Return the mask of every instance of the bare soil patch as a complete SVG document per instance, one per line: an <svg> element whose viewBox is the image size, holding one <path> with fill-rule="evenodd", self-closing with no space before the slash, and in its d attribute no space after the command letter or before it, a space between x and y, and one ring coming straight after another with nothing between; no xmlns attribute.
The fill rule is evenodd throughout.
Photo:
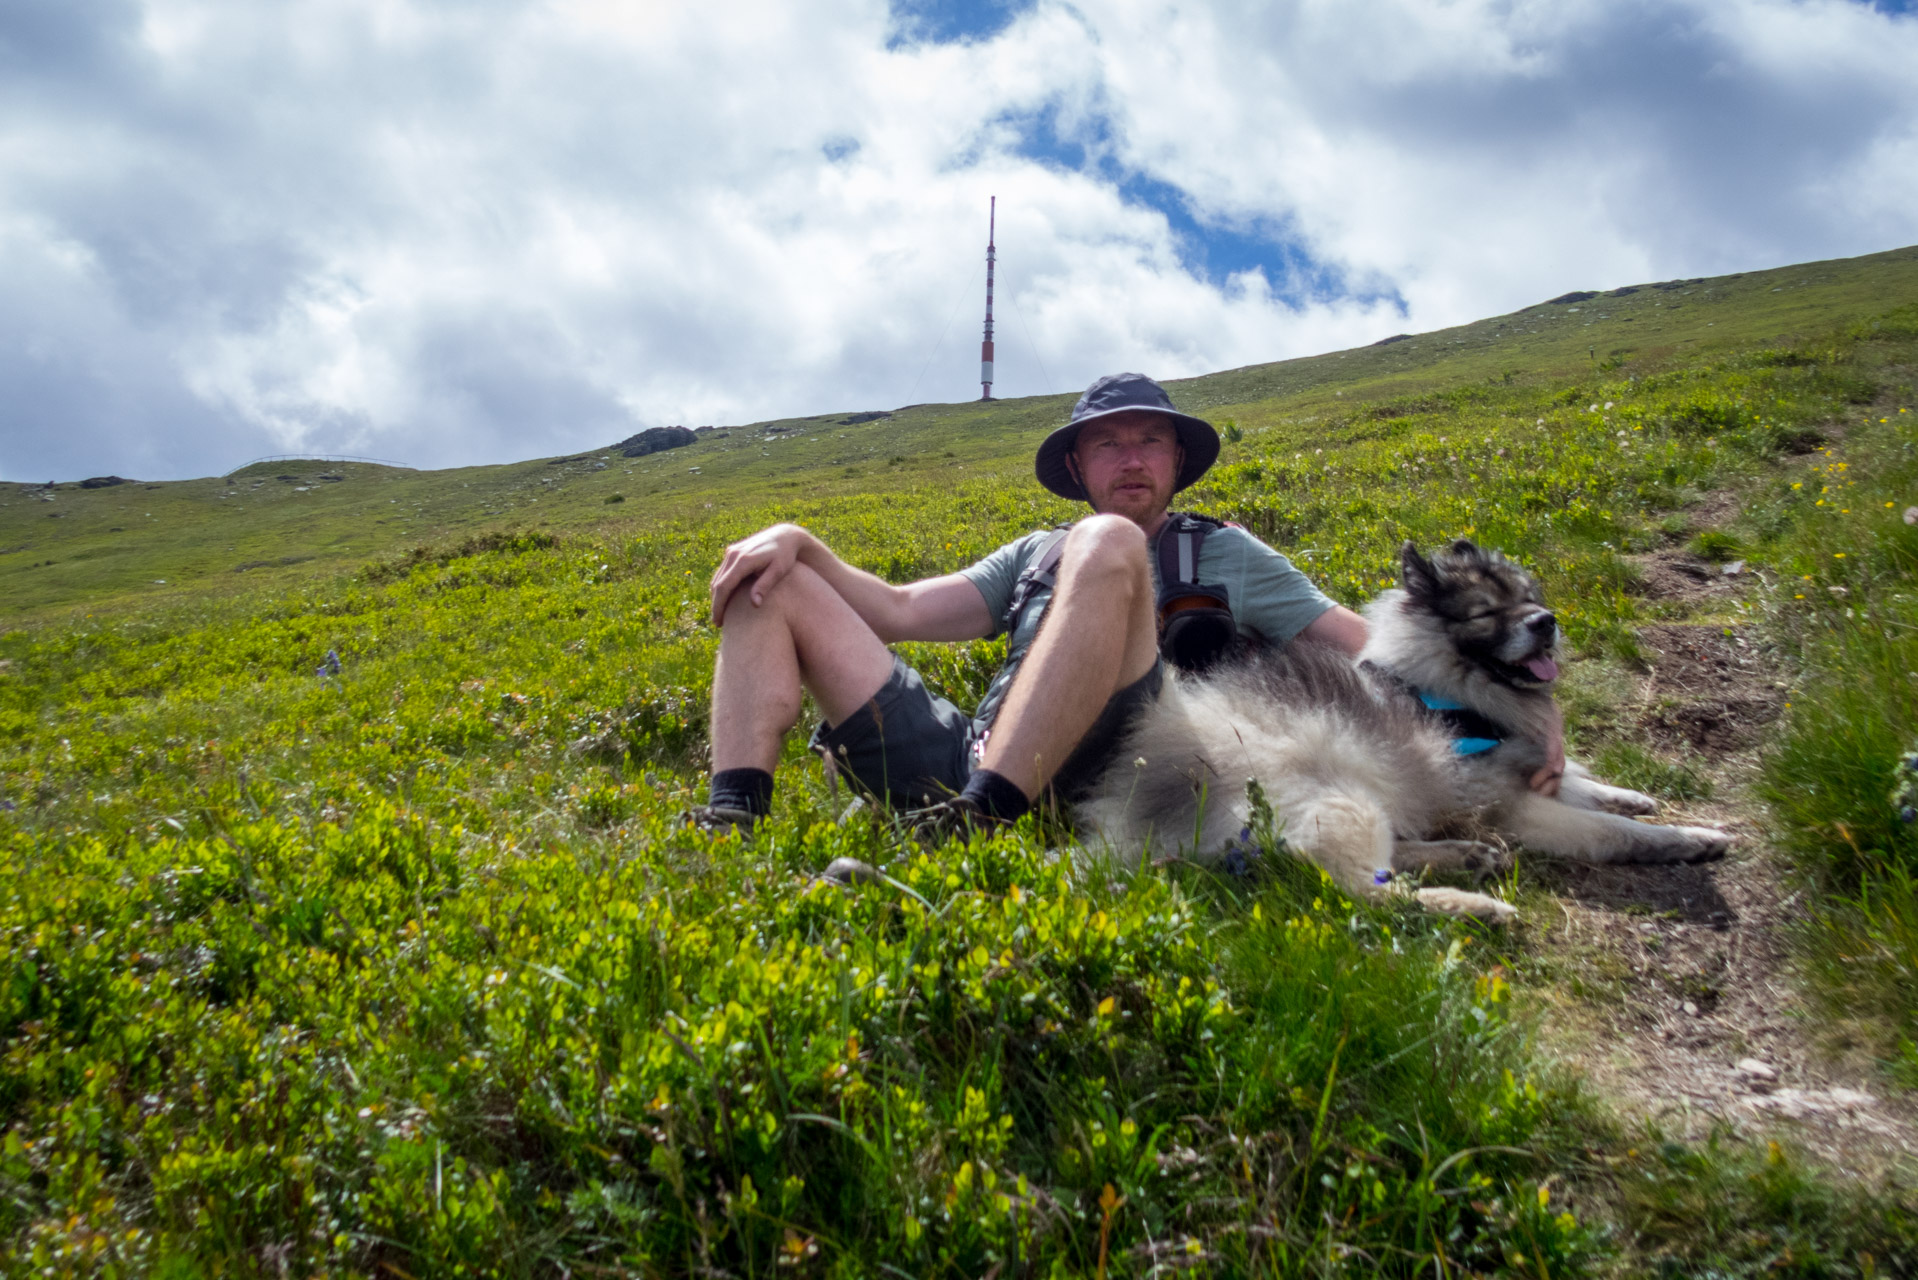
<svg viewBox="0 0 1918 1280"><path fill-rule="evenodd" d="M1684 546L1670 546L1657 551L1624 557L1636 572L1639 594L1654 601L1694 604L1739 597L1752 585L1753 577L1744 571L1742 560L1727 564L1706 560ZM1739 511L1738 496L1726 490L1707 494L1685 511L1686 526L1691 532L1716 528L1735 519Z"/></svg>
<svg viewBox="0 0 1918 1280"><path fill-rule="evenodd" d="M1547 951L1560 978L1559 1001L1547 1021L1587 1084L1632 1120L1648 1121L1668 1136L1698 1141L1718 1129L1749 1140L1788 1140L1835 1169L1874 1179L1918 1153L1918 1113L1909 1096L1892 1092L1870 1063L1838 1055L1799 999L1788 937L1805 913L1752 824L1735 816L1735 802L1662 815L1665 820L1717 821L1739 833L1742 847L1723 864L1673 868L1552 866L1542 877L1558 900L1560 919L1545 925Z"/></svg>
<svg viewBox="0 0 1918 1280"><path fill-rule="evenodd" d="M1657 624L1640 629L1640 640L1647 653L1650 672L1642 690L1647 705L1638 723L1653 740L1664 746L1684 744L1709 759L1726 757L1761 745L1764 728L1782 713L1786 685L1775 653L1732 628L1711 625Z"/></svg>
<svg viewBox="0 0 1918 1280"><path fill-rule="evenodd" d="M1535 860L1532 879L1550 897L1528 908L1547 994L1546 1038L1589 1085L1631 1121L1649 1122L1668 1136L1698 1140L1717 1130L1738 1139L1787 1141L1835 1170L1871 1179L1918 1159L1918 1104L1840 1041L1801 1000L1790 937L1807 912L1780 856L1769 846L1753 785L1768 726L1782 714L1786 688L1779 658L1746 629L1715 623L1665 622L1640 629L1645 664L1628 682L1632 696L1588 721L1588 727L1685 758L1715 784L1712 800L1665 805L1658 821L1724 826L1739 837L1732 855L1720 864L1666 867L1599 867ZM1683 551L1668 551L1639 559L1647 593L1707 609L1748 589L1750 575L1728 577Z"/></svg>
<svg viewBox="0 0 1918 1280"><path fill-rule="evenodd" d="M1671 548L1626 558L1636 569L1641 593L1650 599L1691 604L1703 601L1736 598L1742 595L1753 579L1746 572L1726 573L1730 566L1707 561L1682 548Z"/></svg>

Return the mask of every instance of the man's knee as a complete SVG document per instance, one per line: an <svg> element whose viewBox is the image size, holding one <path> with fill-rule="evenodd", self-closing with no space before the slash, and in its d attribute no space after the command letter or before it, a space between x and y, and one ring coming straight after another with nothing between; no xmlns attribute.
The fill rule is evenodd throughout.
<svg viewBox="0 0 1918 1280"><path fill-rule="evenodd" d="M789 622L814 616L823 594L833 594L831 588L819 574L805 564L796 562L775 584L762 590L760 603L754 606L751 596L755 583L744 583L735 593L720 624L723 632L737 620L779 618Z"/></svg>
<svg viewBox="0 0 1918 1280"><path fill-rule="evenodd" d="M1149 570L1147 560L1148 543L1143 530L1131 520L1115 515L1093 515L1075 525L1063 549L1061 568L1061 586L1069 579L1096 579L1108 588L1145 584Z"/></svg>

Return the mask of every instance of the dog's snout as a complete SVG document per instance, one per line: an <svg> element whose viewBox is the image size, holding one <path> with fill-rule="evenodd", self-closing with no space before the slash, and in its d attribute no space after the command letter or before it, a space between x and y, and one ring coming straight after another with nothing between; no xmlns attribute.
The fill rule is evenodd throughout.
<svg viewBox="0 0 1918 1280"><path fill-rule="evenodd" d="M1548 610L1533 616L1526 625L1535 633L1543 635L1556 629L1556 619L1554 614Z"/></svg>

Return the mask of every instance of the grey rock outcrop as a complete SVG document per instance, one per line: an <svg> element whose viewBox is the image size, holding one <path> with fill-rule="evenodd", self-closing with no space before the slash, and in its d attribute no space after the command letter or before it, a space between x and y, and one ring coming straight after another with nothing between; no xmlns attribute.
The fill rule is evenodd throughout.
<svg viewBox="0 0 1918 1280"><path fill-rule="evenodd" d="M639 457L693 444L699 436L692 429L682 426L654 427L633 435L615 446L626 457Z"/></svg>

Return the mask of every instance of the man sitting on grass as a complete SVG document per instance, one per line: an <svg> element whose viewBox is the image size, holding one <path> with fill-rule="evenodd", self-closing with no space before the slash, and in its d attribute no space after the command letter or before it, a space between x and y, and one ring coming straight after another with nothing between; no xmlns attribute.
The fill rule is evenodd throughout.
<svg viewBox="0 0 1918 1280"><path fill-rule="evenodd" d="M1028 534L960 572L898 586L845 564L803 527L778 524L730 546L711 581L712 617L723 628L711 705L713 775L708 801L689 818L709 830L746 829L768 811L783 737L800 716L802 689L810 691L826 717L812 743L873 796L909 813L915 827L936 833L1016 820L1047 794L1068 804L1106 768L1134 713L1159 694L1163 681L1154 539L1167 527L1169 501L1203 475L1219 454L1219 437L1206 421L1175 411L1164 389L1141 374L1116 374L1096 381L1036 453L1036 477L1051 492L1093 507L1064 537L1055 571L1031 581L1008 640L1006 661L972 718L927 690L917 674L885 646L898 641L964 641L1004 631L1020 579L1052 539L1051 530ZM1301 635L1356 655L1367 637L1364 620L1321 594L1285 557L1239 528L1211 528L1200 544L1193 581L1223 585L1240 635L1275 646Z"/></svg>

